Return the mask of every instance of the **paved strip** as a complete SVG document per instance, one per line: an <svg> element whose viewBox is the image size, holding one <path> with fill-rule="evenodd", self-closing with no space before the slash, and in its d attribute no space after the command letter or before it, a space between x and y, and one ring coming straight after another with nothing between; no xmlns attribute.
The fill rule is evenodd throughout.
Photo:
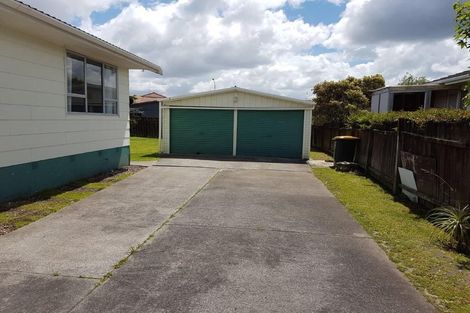
<svg viewBox="0 0 470 313"><path fill-rule="evenodd" d="M42 312L47 313L57 313L66 312L70 310L72 304L76 303L86 296L93 289L97 282L95 279L84 279L78 278L47 275L42 275L13 272L0 272L0 313L11 313L22 312L26 313L33 312L38 313Z"/></svg>
<svg viewBox="0 0 470 313"><path fill-rule="evenodd" d="M20 271L30 273L55 274L68 276L101 277L112 269L113 265L126 256L130 248L139 245L160 225L212 177L216 173L215 169L197 169L149 167L122 181L58 212L0 238L1 253L0 258L0 271ZM0 281L0 292L3 285Z"/></svg>
<svg viewBox="0 0 470 313"><path fill-rule="evenodd" d="M420 295L394 266L382 251L317 179L307 172L288 171L248 170L220 171L158 234L105 284L97 289L74 309L73 313L114 312L369 312L434 312L433 307Z"/></svg>
<svg viewBox="0 0 470 313"><path fill-rule="evenodd" d="M335 197L309 172L293 172L285 173L277 171L261 170L246 170L242 171L230 170L224 170L206 187L204 191L192 200L183 214L176 218L171 222L187 224L245 227L260 229L276 229L289 231L314 232L328 234L356 235L367 236L366 232L358 225L339 203Z"/></svg>

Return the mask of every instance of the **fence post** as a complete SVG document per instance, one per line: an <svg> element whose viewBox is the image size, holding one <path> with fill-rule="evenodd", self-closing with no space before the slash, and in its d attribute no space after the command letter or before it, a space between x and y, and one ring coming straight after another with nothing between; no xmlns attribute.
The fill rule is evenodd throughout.
<svg viewBox="0 0 470 313"><path fill-rule="evenodd" d="M399 118L398 122L397 133L396 145L395 158L395 170L393 180L393 194L397 194L398 190L398 186L399 174L398 169L399 165L401 141L401 133L403 120Z"/></svg>
<svg viewBox="0 0 470 313"><path fill-rule="evenodd" d="M374 137L373 129L369 129L368 132L368 142L367 146L366 165L366 173L369 173L369 169L371 164L371 159L373 147L373 135Z"/></svg>
<svg viewBox="0 0 470 313"><path fill-rule="evenodd" d="M316 127L314 126L316 125L312 125L311 128L311 148L318 147L318 132Z"/></svg>

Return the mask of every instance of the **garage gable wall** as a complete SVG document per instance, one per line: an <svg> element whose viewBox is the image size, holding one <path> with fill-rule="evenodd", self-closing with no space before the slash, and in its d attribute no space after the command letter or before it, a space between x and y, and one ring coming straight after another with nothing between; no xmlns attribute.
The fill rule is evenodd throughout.
<svg viewBox="0 0 470 313"><path fill-rule="evenodd" d="M275 107L284 108L307 108L307 104L302 104L298 102L275 98L272 98L264 96L237 91L236 91L217 94L209 94L178 100L171 100L165 104L170 104L172 106L190 106L213 107L242 108L271 108Z"/></svg>

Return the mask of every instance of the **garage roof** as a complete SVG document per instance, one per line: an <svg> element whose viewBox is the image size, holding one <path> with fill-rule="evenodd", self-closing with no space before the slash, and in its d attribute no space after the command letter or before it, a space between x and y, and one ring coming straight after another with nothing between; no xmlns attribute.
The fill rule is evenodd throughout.
<svg viewBox="0 0 470 313"><path fill-rule="evenodd" d="M84 54L97 59L97 61L106 61L111 62L115 65L129 69L137 69L148 70L158 74L162 74L161 67L140 57L101 39L61 20L23 3L16 0L2 0L0 3L0 25L17 30L30 35L58 45L78 53Z"/></svg>
<svg viewBox="0 0 470 313"><path fill-rule="evenodd" d="M267 98L280 101L293 103L301 106L307 108L313 108L314 104L312 101L306 100L302 100L294 98L271 94L253 90L237 87L236 86L228 88L209 91L173 97L169 97L162 100L164 103L169 104L183 100L186 100L204 97L219 95L231 93L240 93L245 94Z"/></svg>

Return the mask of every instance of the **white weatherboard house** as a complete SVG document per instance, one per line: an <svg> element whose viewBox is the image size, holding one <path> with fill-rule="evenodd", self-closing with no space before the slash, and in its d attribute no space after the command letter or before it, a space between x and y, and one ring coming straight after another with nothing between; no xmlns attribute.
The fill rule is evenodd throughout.
<svg viewBox="0 0 470 313"><path fill-rule="evenodd" d="M0 0L0 202L27 195L49 188L56 187L77 179L87 177L129 164L129 69L142 69L161 74L160 67L20 2L12 0Z"/></svg>
<svg viewBox="0 0 470 313"><path fill-rule="evenodd" d="M301 100L234 87L177 97L164 99L161 108L161 152L179 155L206 155L240 157L277 157L282 158L305 159L309 158L313 102Z"/></svg>

